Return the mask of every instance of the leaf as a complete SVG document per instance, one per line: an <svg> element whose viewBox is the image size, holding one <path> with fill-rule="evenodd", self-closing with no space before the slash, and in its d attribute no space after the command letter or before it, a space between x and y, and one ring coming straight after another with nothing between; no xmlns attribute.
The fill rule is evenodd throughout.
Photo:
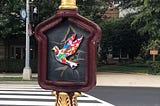
<svg viewBox="0 0 160 106"><path fill-rule="evenodd" d="M59 67L54 70L56 71L64 71L69 67L67 66L62 66L64 67Z"/></svg>

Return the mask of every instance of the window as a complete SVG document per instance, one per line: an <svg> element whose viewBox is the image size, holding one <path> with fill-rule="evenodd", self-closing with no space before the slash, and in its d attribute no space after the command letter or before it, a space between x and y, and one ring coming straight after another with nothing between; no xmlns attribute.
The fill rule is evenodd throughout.
<svg viewBox="0 0 160 106"><path fill-rule="evenodd" d="M20 46L14 45L16 46L11 46L10 49L10 58L15 59L25 59L25 46ZM32 48L30 48L30 57L32 60L35 56L34 53L34 49Z"/></svg>
<svg viewBox="0 0 160 106"><path fill-rule="evenodd" d="M22 46L11 46L11 47L10 51L11 49L10 54L10 58L17 59L24 59L24 54L23 49L26 47Z"/></svg>
<svg viewBox="0 0 160 106"><path fill-rule="evenodd" d="M120 59L127 59L128 57L128 56L127 52L123 49L114 49L112 53L113 53L113 58L114 58L117 59L115 58Z"/></svg>

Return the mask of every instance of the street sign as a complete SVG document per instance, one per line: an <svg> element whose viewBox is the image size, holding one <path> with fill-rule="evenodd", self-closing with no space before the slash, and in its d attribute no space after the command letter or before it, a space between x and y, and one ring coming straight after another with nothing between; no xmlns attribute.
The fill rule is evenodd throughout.
<svg viewBox="0 0 160 106"><path fill-rule="evenodd" d="M31 36L32 36L32 25L30 24L28 24L28 35Z"/></svg>
<svg viewBox="0 0 160 106"><path fill-rule="evenodd" d="M96 59L97 47L97 43L100 38L101 30L99 26L93 22L79 15L77 10L76 1L74 0L62 0L60 7L59 5L60 10L58 10L56 14L43 22L37 25L35 29L35 36L38 42L38 81L40 86L45 89L49 90L53 90L52 94L56 96L57 100L56 101L56 106L76 106L78 105L77 101L77 97L81 95L80 91L81 92L87 91L96 85Z"/></svg>
<svg viewBox="0 0 160 106"><path fill-rule="evenodd" d="M39 75L38 79L39 83L42 88L54 90L59 91L64 91L68 92L75 91L87 91L93 87L96 83L96 65L97 41L99 40L101 33L99 26L83 17L78 14L77 10L63 10L63 9L56 12L58 13L54 16L41 23L36 27L35 32L35 36L38 42L38 75Z"/></svg>
<svg viewBox="0 0 160 106"><path fill-rule="evenodd" d="M23 20L25 20L27 16L27 14L26 9L22 8L20 11L20 15Z"/></svg>
<svg viewBox="0 0 160 106"><path fill-rule="evenodd" d="M153 55L158 55L158 50L150 50L150 54Z"/></svg>

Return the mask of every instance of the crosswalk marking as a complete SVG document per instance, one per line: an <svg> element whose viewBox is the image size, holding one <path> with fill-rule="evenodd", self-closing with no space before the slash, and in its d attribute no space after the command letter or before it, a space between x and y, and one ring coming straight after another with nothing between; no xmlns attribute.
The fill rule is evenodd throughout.
<svg viewBox="0 0 160 106"><path fill-rule="evenodd" d="M1 86L0 84L0 106L54 106L56 99L56 97L52 95L50 90L46 90L42 89L38 86L33 86L29 85L29 86L26 85L22 87L21 85L21 87L9 85L7 86ZM115 106L111 104L107 102L106 102L94 97L84 93L82 93L82 96L77 98L78 102L78 106Z"/></svg>

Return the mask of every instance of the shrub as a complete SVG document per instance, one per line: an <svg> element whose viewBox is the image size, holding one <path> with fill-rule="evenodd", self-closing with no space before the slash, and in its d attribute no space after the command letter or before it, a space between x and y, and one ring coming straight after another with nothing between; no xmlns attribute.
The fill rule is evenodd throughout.
<svg viewBox="0 0 160 106"><path fill-rule="evenodd" d="M147 63L149 67L148 72L150 74L154 74L155 75L160 74L160 61L154 61L156 62L150 61L147 62Z"/></svg>
<svg viewBox="0 0 160 106"><path fill-rule="evenodd" d="M0 65L1 69L0 67L0 72L11 73L22 73L23 71L23 69L25 65L25 60L21 59L7 59L5 60L0 60ZM35 58L34 60L30 60L30 66L32 70L33 73L37 72L37 61Z"/></svg>

